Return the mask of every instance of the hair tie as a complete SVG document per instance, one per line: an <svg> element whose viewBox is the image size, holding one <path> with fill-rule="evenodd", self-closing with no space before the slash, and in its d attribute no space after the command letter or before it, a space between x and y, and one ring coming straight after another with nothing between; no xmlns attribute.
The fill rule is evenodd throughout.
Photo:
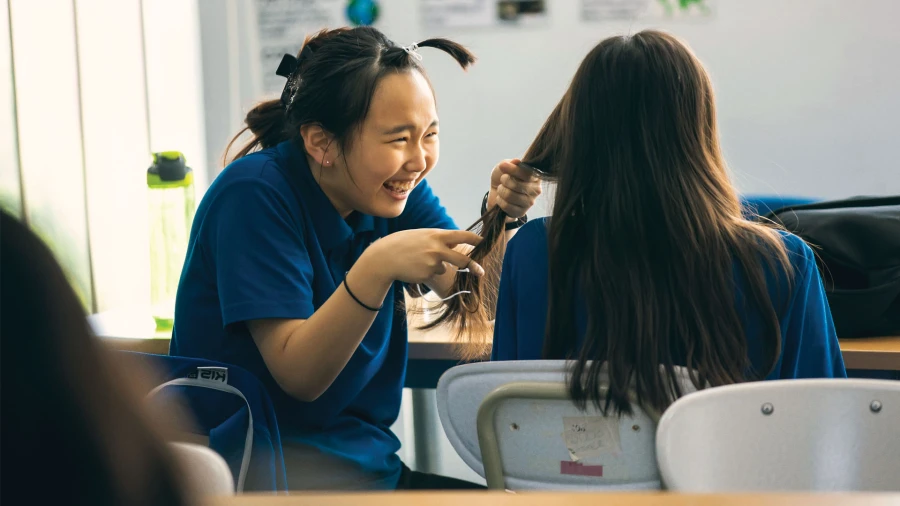
<svg viewBox="0 0 900 506"><path fill-rule="evenodd" d="M419 44L415 43L401 48L411 56L415 58L419 61L422 61L423 58L422 55L417 52Z"/></svg>

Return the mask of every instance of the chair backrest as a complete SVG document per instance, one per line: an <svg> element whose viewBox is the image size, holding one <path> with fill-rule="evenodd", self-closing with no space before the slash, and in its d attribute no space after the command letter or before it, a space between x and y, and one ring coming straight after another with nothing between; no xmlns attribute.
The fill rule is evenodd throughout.
<svg viewBox="0 0 900 506"><path fill-rule="evenodd" d="M569 399L565 385L567 364L563 361L510 361L468 364L451 368L440 379L436 390L439 416L447 437L463 461L477 473L487 479L489 488L528 489L657 489L660 485L655 456L655 440L656 416L636 406L632 417L605 417L590 405L586 411L580 411ZM681 387L687 392L695 390L684 374ZM487 459L483 464L479 436L486 444L484 452ZM498 477L496 463L502 471Z"/></svg>
<svg viewBox="0 0 900 506"><path fill-rule="evenodd" d="M131 359L143 362L165 381L146 394L153 409L167 410L174 405L187 408L192 416L193 428L201 438L208 437L209 447L223 457L231 470L237 492L254 491L287 491L287 482L280 436L272 402L260 381L248 371L236 366L200 359L127 352L122 352Z"/></svg>
<svg viewBox="0 0 900 506"><path fill-rule="evenodd" d="M718 387L684 397L671 405L660 420L657 436L657 458L664 483L670 489L689 492L786 491L873 491L900 490L900 382L878 380L816 379L768 381Z"/></svg>
<svg viewBox="0 0 900 506"><path fill-rule="evenodd" d="M170 446L180 466L186 474L188 485L198 497L234 495L235 486L232 474L228 465L220 455L207 447L191 443L173 442Z"/></svg>

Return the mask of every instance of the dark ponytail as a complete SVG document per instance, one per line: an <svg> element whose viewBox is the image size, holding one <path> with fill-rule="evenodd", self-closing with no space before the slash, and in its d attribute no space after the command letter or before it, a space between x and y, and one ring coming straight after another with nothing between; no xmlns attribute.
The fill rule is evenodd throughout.
<svg viewBox="0 0 900 506"><path fill-rule="evenodd" d="M428 47L440 50L448 54L455 59L462 68L466 69L471 65L475 63L476 59L474 55L463 46L450 40L442 38L431 38L420 42L416 45L419 47Z"/></svg>
<svg viewBox="0 0 900 506"><path fill-rule="evenodd" d="M223 165L243 157L256 150L268 148L288 139L286 128L286 118L285 109L280 99L263 101L259 103L246 114L245 125L232 139L226 147L223 157ZM228 156L233 146L248 130L254 136L229 161Z"/></svg>
<svg viewBox="0 0 900 506"><path fill-rule="evenodd" d="M283 98L261 102L248 112L244 126L226 147L222 162L234 161L255 151L269 148L287 140L294 140L300 143L300 126L317 123L334 136L341 150L349 149L353 138L352 134L366 117L375 88L382 77L389 73L416 70L425 75L424 70L416 57L405 48L396 44L379 31L371 27L343 28L324 30L307 37L297 55L296 69L290 79L296 84ZM464 70L474 62L476 57L463 46L447 39L433 38L418 43L417 46L438 49L451 55ZM253 136L233 157L228 158L232 147L249 130Z"/></svg>

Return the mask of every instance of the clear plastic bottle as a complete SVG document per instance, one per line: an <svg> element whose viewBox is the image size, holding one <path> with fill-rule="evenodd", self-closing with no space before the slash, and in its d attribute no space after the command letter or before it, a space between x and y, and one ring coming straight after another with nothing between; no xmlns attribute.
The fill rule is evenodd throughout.
<svg viewBox="0 0 900 506"><path fill-rule="evenodd" d="M195 198L192 169L188 167L182 153L175 151L153 153L153 164L147 169L147 183L149 191L151 286L151 308L158 330L167 330L172 328L174 323L174 302L186 254L191 226L195 211Z"/></svg>

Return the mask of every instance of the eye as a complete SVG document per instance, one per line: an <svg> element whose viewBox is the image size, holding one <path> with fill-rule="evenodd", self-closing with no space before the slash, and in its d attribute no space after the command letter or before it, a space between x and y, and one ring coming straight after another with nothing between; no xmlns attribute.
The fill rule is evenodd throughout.
<svg viewBox="0 0 900 506"><path fill-rule="evenodd" d="M403 137L395 139L389 142L392 142L390 143L406 142L408 139L408 137Z"/></svg>
<svg viewBox="0 0 900 506"><path fill-rule="evenodd" d="M438 132L436 131L432 132L431 132L426 135L426 138L430 137L434 137L438 135Z"/></svg>

